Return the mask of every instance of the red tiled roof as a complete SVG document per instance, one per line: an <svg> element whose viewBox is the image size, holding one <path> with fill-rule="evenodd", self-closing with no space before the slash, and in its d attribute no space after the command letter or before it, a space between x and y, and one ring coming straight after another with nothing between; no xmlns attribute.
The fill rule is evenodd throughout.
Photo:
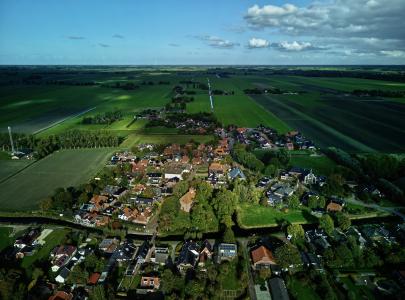
<svg viewBox="0 0 405 300"><path fill-rule="evenodd" d="M88 282L90 284L91 284L95 285L98 281L101 275L100 273L94 273L89 277Z"/></svg>

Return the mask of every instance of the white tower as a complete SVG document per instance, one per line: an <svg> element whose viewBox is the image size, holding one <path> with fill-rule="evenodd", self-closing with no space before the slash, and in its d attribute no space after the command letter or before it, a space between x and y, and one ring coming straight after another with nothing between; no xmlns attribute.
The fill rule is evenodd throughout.
<svg viewBox="0 0 405 300"><path fill-rule="evenodd" d="M11 131L11 127L9 126L8 125L8 130L9 134L11 147L12 149L12 153L15 153L14 145Z"/></svg>

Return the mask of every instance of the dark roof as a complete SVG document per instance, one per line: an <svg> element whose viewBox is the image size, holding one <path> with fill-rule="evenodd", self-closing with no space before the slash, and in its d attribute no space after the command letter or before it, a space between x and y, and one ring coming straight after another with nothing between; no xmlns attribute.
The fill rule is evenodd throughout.
<svg viewBox="0 0 405 300"><path fill-rule="evenodd" d="M276 277L269 280L270 291L272 298L272 299L281 300L289 300L289 297L287 289L284 282L281 278L277 277Z"/></svg>
<svg viewBox="0 0 405 300"><path fill-rule="evenodd" d="M199 254L198 250L199 246L196 242L192 241L186 241L183 246L177 260L177 265L182 264L191 264L193 267L197 262L198 254Z"/></svg>

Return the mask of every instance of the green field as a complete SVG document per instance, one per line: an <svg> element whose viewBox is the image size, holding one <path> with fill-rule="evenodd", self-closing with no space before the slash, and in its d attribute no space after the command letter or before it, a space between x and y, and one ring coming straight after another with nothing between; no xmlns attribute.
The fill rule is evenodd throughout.
<svg viewBox="0 0 405 300"><path fill-rule="evenodd" d="M35 161L22 159L23 160L13 160L7 159L9 160L0 160L0 183L7 179L9 177L20 171L34 162Z"/></svg>
<svg viewBox="0 0 405 300"><path fill-rule="evenodd" d="M240 81L239 79L231 78L222 78L210 77L212 89L217 89L229 91L233 91L235 95L219 96L213 96L214 109L214 113L217 117L224 125L235 124L241 127L254 127L261 124L274 128L281 132L286 132L291 129L288 125L271 113L253 101L249 96L245 95L239 85ZM197 94L194 101L190 103L187 107L188 112L193 113L204 111L209 112L211 111L208 92ZM200 78L201 81L206 82L206 79Z"/></svg>
<svg viewBox="0 0 405 300"><path fill-rule="evenodd" d="M149 143L154 144L168 144L172 143L181 144L185 144L192 140L199 143L206 143L214 139L213 135L190 135L168 134L151 134L147 135L143 134L134 133L129 135L125 141L119 147L125 149L129 149L136 145Z"/></svg>
<svg viewBox="0 0 405 300"><path fill-rule="evenodd" d="M237 208L238 223L241 228L249 229L250 228L271 227L275 227L280 225L286 221L292 223L298 223L303 224L317 221L317 218L311 215L308 211L304 210L290 210L287 212L283 212L277 209L270 207L261 206L259 205L242 204Z"/></svg>
<svg viewBox="0 0 405 300"><path fill-rule="evenodd" d="M312 169L315 174L328 175L333 172L335 166L335 162L325 156L321 155L308 155L292 154L290 160L290 165L303 168Z"/></svg>
<svg viewBox="0 0 405 300"><path fill-rule="evenodd" d="M86 182L97 172L102 168L108 158L114 150L111 148L103 148L100 149L61 150L50 155L45 158L34 163L22 171L6 180L0 184L0 202L1 210L6 211L22 211L38 209L38 205L41 200L52 194L57 187L64 187L75 186Z"/></svg>
<svg viewBox="0 0 405 300"><path fill-rule="evenodd" d="M250 86L279 88L285 91L300 92L300 95L259 95L253 97L257 102L265 107L290 126L299 130L312 139L321 147L335 146L349 151L362 152L376 151L395 152L404 152L405 144L403 140L405 124L405 98L356 97L347 93L357 89L368 89L400 91L405 91L405 83L355 78L333 78L290 76L275 75L264 78L260 77L249 77Z"/></svg>

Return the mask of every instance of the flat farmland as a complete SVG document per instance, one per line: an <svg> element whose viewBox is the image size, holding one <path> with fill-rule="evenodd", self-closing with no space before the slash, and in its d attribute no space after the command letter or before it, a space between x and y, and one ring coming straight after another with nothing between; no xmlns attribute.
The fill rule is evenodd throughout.
<svg viewBox="0 0 405 300"><path fill-rule="evenodd" d="M2 211L23 211L36 210L41 200L52 194L57 187L63 187L76 186L86 182L100 170L114 150L111 148L100 148L97 149L62 150L54 153L34 163L15 175L0 183L0 206Z"/></svg>
<svg viewBox="0 0 405 300"><path fill-rule="evenodd" d="M353 98L344 100L340 99L324 101L320 100L317 106L306 105L289 99L292 96L280 95L261 95L253 97L256 101L274 113L292 127L296 128L312 139L321 147L335 146L349 151L362 152L374 151L399 152L405 150L405 141L403 140L405 124L405 107L403 104L391 101L360 101Z"/></svg>
<svg viewBox="0 0 405 300"><path fill-rule="evenodd" d="M17 160L3 159L5 160L0 160L0 183L7 179L7 178L11 176L30 165L31 164L35 161L22 159L23 160Z"/></svg>
<svg viewBox="0 0 405 300"><path fill-rule="evenodd" d="M239 80L235 80L234 78L219 78L211 76L210 79L212 89L216 89L228 91L233 91L235 95L229 95L225 96L217 95L213 95L214 113L217 117L219 121L225 125L236 124L241 127L254 127L261 124L269 126L276 129L281 132L287 132L290 128L287 124L274 115L272 112L268 111L253 101L249 96L245 95L239 84ZM211 110L209 101L208 90L207 92L198 94L193 102L189 103L187 107L188 112L193 113L203 111L210 112ZM200 78L199 80L206 83L206 78Z"/></svg>
<svg viewBox="0 0 405 300"><path fill-rule="evenodd" d="M286 82L292 83L290 91L300 91L305 93L297 95L256 95L252 97L255 101L267 109L291 127L299 130L312 139L321 147L335 146L349 151L358 152L380 151L387 152L400 152L405 150L405 142L403 138L405 134L405 103L403 98L395 99L376 97L356 97L343 92L355 89L376 89L401 90L405 88L404 84L372 80L345 78L332 79L328 78L303 78L288 76L276 76L274 82L272 77L262 79L250 78L249 82L254 86L259 84L282 88L276 84L284 78ZM358 79L359 86L355 85Z"/></svg>
<svg viewBox="0 0 405 300"><path fill-rule="evenodd" d="M199 143L206 143L213 140L215 138L211 135L192 135L170 134L157 133L155 134L147 134L131 133L126 139L120 146L120 148L125 149L129 149L134 146L141 144L151 143L152 144L171 144L169 143L185 144L192 140Z"/></svg>

